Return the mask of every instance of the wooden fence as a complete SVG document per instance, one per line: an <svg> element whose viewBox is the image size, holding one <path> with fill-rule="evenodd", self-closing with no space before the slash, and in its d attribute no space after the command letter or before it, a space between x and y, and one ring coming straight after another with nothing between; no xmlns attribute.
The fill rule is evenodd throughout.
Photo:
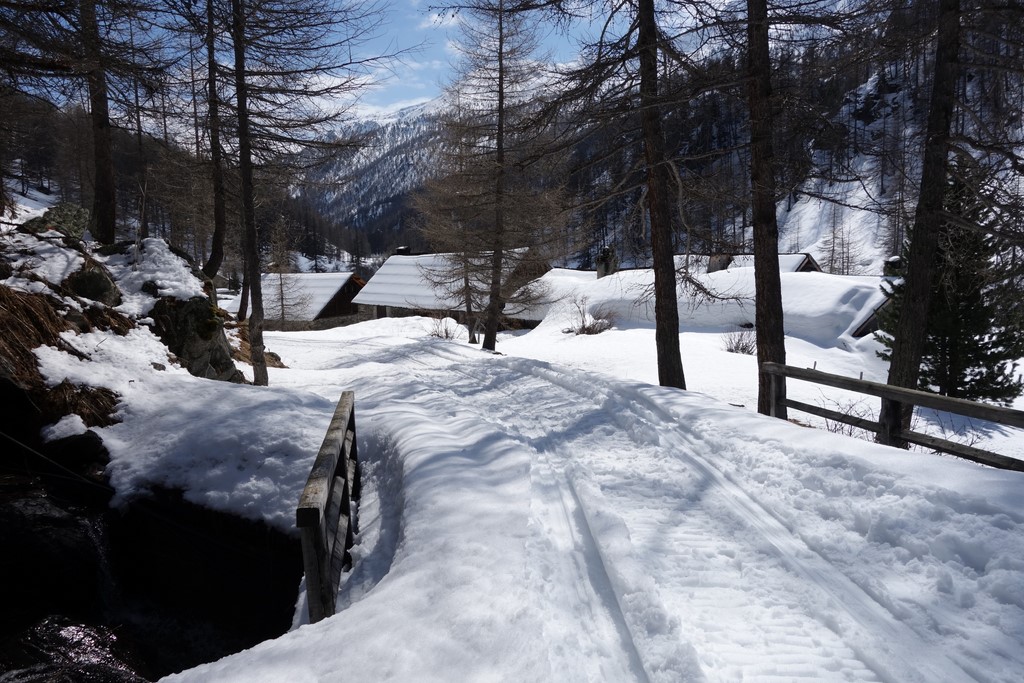
<svg viewBox="0 0 1024 683"><path fill-rule="evenodd" d="M913 443L1001 469L1024 471L1024 461L932 436L912 431L903 427L903 406L920 406L1024 429L1024 412L860 379L856 379L805 368L800 368L774 363L764 363L761 370L771 375L771 414L776 416L780 405L876 433L880 442L890 445ZM785 398L784 382L787 377L879 397L883 401L878 422Z"/></svg>
<svg viewBox="0 0 1024 683"><path fill-rule="evenodd" d="M313 465L296 512L296 524L300 531L302 552L305 572L309 622L314 623L333 614L341 573L351 566L350 550L356 529L351 503L359 498L359 478L357 466L356 432L353 391L344 391L341 396L326 435Z"/></svg>

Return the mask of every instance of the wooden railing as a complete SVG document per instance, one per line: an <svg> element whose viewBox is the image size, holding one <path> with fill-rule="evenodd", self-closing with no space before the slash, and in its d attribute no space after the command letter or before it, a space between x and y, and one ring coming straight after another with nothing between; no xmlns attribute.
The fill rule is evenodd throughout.
<svg viewBox="0 0 1024 683"><path fill-rule="evenodd" d="M356 433L353 392L345 391L341 395L335 412L312 468L296 512L296 524L300 532L306 583L309 622L314 623L333 614L341 573L351 566L350 550L356 530L351 502L359 498L359 481L357 465Z"/></svg>
<svg viewBox="0 0 1024 683"><path fill-rule="evenodd" d="M912 431L903 427L902 406L920 406L1024 429L1024 412L860 379L856 379L805 368L800 368L774 363L762 363L762 371L771 375L771 415L778 415L780 405L876 433L879 442L889 445L897 445L901 442L917 444L987 465L1009 470L1024 471L1024 461L932 436ZM883 406L878 422L785 398L784 382L787 377L883 398Z"/></svg>

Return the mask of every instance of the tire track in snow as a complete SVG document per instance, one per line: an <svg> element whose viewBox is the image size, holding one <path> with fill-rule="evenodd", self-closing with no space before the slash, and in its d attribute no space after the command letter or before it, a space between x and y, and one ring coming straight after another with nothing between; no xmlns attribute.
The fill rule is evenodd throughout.
<svg viewBox="0 0 1024 683"><path fill-rule="evenodd" d="M780 681L809 680L879 680L876 676L839 637L808 616L808 598L798 580L787 576L777 557L766 553L758 534L738 532L737 525L729 523L731 501L707 481L696 497L679 490L677 498L666 492L664 498L637 504L655 484L645 477L637 482L640 493L620 484L609 484L607 474L599 479L604 483L606 504L621 514L628 525L637 552L643 556L643 564L658 581L668 611L681 619L680 634L700 652L700 661L711 680Z"/></svg>
<svg viewBox="0 0 1024 683"><path fill-rule="evenodd" d="M738 576L711 587L666 580L674 577L708 575L708 546L735 533L735 525L723 524L702 508L703 499L683 514L666 515L663 506L635 506L655 485L652 479L674 464L679 482L692 478L693 464L682 462L662 443L676 427L666 429L605 389L585 388L593 383L533 362L501 359L497 363L461 365L450 368L470 382L448 387L449 394L472 399L465 407L498 424L506 435L532 447L538 453L532 475L546 469L550 474L568 469L574 472L557 498L583 518L578 524L601 551L589 563L600 566L601 584L616 576L613 599L620 604L618 619L627 625L630 648L638 653L648 680L702 680L702 673L688 655L688 644L700 646L700 661L714 680L821 680L823 675L838 680L879 680L842 640L805 612L806 600L797 600L795 606L774 597L766 604L748 602L749 588L736 588L751 577ZM652 474L632 491L617 488L619 495L594 495L593 475L571 464L582 451L589 462L612 466L605 479L616 481L653 464ZM662 571L654 576L668 591L640 585L629 532L633 532L640 548L658 536ZM766 563L764 540L756 532L738 566L758 567ZM799 594L805 586L776 570L757 570L775 587ZM712 477L704 476L707 489L720 498L718 514L730 515L732 503ZM734 606L727 621L751 626L742 633L714 626L723 619L722 600ZM534 495L534 507L551 504L550 490L538 497ZM616 529L615 516L621 515L624 534ZM561 581L574 581L572 572L561 573ZM581 489L590 490L583 503L577 492ZM682 490L669 499L688 500ZM618 680L605 675L584 680ZM617 424L611 429L606 423L610 415ZM661 596L668 595L671 615ZM531 399L526 406L516 393ZM667 414L660 421L675 424ZM562 428L551 434L552 423ZM654 558L645 556L645 567Z"/></svg>
<svg viewBox="0 0 1024 683"><path fill-rule="evenodd" d="M564 475L552 466L546 454L538 453L531 471L531 524L537 532L528 549L533 575L531 579L541 597L540 604L549 617L545 621L545 639L549 644L553 670L567 673L569 681L623 681L648 682L641 659L611 588L611 584L579 504Z"/></svg>
<svg viewBox="0 0 1024 683"><path fill-rule="evenodd" d="M762 565L765 557L774 558L789 576L762 576L757 578L777 582L777 588L794 593L805 590L805 595L792 595L789 604L781 603L780 595L764 596L770 616L786 615L764 633L777 633L774 628L783 624L783 648L766 642L754 668L741 671L743 680L792 680L799 677L821 678L827 672L835 674L835 680L870 680L872 674L890 683L975 680L938 648L931 645L874 598L800 539L771 512L697 451L714 451L715 444L675 427L679 419L630 385L600 387L590 378L533 361L508 360L508 368L546 378L550 383L602 407L638 445L660 460L650 475L663 477L668 461L675 460L701 480L703 496L671 514L657 518L658 506L642 506L631 516L623 515L632 530L645 540L660 534L659 546L675 562L685 563L675 573L692 573L697 579L689 593L694 599L679 601L689 609L714 608L720 599L727 605L750 594L745 588L740 596L720 594L732 581L710 581L711 591L702 590L700 576L712 554L730 555L729 546L708 547L708 539L728 539L736 534L737 525L721 523L731 515L753 538L743 539L749 549L757 551L752 557ZM721 662L734 662L736 634L727 633L723 642L694 643L713 649L723 647ZM612 477L631 475L612 460L605 459ZM627 509L633 502L620 487L621 496L609 499ZM718 499L711 506L717 517L700 508L712 497ZM714 664L715 658L702 649L702 664ZM805 663L823 659L823 669L813 670ZM821 640L831 632L839 639L826 645ZM646 465L644 457L631 460L633 468ZM754 642L739 643L747 651ZM814 629L815 621L825 629ZM901 647L910 641L915 647ZM672 553L673 548L689 551ZM642 489L650 491L650 481ZM690 498L681 494L684 503Z"/></svg>
<svg viewBox="0 0 1024 683"><path fill-rule="evenodd" d="M577 394L557 391L547 379L520 372L510 373L499 365L451 368L469 380L469 386L449 386L451 394L471 396L473 409L480 417L497 423L505 434L531 448L535 454L531 474L533 522L538 532L533 545L539 590L553 606L552 615L585 615L569 628L570 633L597 631L583 649L600 653L610 641L621 640L621 650L629 656L632 671L628 676L608 670L615 660L597 660L598 668L586 661L582 667L565 653L580 650L580 643L570 634L571 649L557 643L551 655L563 661L552 669L576 672L584 681L637 680L652 683L695 683L705 680L693 649L680 641L678 622L668 614L650 577L630 558L628 532L623 523L601 505L593 502L601 497L574 467L570 476L565 472L571 459L565 457L564 441L575 439L580 432L603 428L605 414L600 409L581 413ZM564 616L553 617L548 624L556 637L565 637ZM627 450L633 443L618 432L613 435ZM514 397L518 392L531 398L529 409ZM552 416L562 429L550 433ZM615 629L608 627L606 613L611 614Z"/></svg>
<svg viewBox="0 0 1024 683"><path fill-rule="evenodd" d="M554 466L544 446L546 422L537 420L536 415L565 412L564 395L551 395L548 382L519 373L514 376L500 370L500 366L456 364L447 369L463 379L447 385L444 390L464 410L500 427L505 436L518 441L533 453L531 469L531 527L534 532L526 550L531 560L528 579L533 583L539 611L545 614L544 628L552 670L561 672L567 683L611 681L650 683L642 655L633 639L581 506L564 472L564 465ZM443 350L430 347L432 356L454 361ZM530 396L534 402L526 409L517 395ZM524 387L524 382L536 385Z"/></svg>
<svg viewBox="0 0 1024 683"><path fill-rule="evenodd" d="M681 642L679 620L670 614L663 603L657 587L646 568L636 560L629 532L621 518L611 511L598 487L590 480L584 467L570 464L568 476L576 501L582 510L589 533L593 539L633 642L640 653L645 673L651 683L702 683L707 679L701 669L695 649L691 645Z"/></svg>

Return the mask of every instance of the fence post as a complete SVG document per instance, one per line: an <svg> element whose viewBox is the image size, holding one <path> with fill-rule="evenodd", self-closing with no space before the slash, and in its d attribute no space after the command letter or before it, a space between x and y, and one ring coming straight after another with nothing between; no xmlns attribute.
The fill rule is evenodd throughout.
<svg viewBox="0 0 1024 683"><path fill-rule="evenodd" d="M878 421L879 427L878 442L892 447L907 448L908 444L900 435L904 425L904 410L913 408L895 400L887 398L882 398Z"/></svg>
<svg viewBox="0 0 1024 683"><path fill-rule="evenodd" d="M783 402L785 398L785 382L786 380L784 376L773 372L770 375L770 416L785 419L788 417Z"/></svg>
<svg viewBox="0 0 1024 683"><path fill-rule="evenodd" d="M786 392L786 381L785 372L786 366L772 362L766 362L761 364L759 371L769 375L769 416L784 419L788 419L788 413L785 402Z"/></svg>

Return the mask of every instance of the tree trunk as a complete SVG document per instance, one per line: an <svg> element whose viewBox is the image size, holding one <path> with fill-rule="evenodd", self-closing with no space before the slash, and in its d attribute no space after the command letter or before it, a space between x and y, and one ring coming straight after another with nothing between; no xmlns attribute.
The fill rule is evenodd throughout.
<svg viewBox="0 0 1024 683"><path fill-rule="evenodd" d="M476 331L476 321L473 307L470 274L468 266L464 262L463 267L463 288L465 299L466 322L468 331L469 343L474 345L478 343Z"/></svg>
<svg viewBox="0 0 1024 683"><path fill-rule="evenodd" d="M102 62L99 31L95 0L80 0L80 14L86 55L89 62L87 78L90 103L90 116L93 139L94 167L93 199L90 226L93 237L103 244L112 244L115 240L116 210L116 189L112 150L106 71Z"/></svg>
<svg viewBox="0 0 1024 683"><path fill-rule="evenodd" d="M286 316L285 297L286 297L284 273L278 273L278 280L277 285L279 301L279 320L282 325L286 322Z"/></svg>
<svg viewBox="0 0 1024 683"><path fill-rule="evenodd" d="M264 316L261 285L261 274L258 237L256 228L251 139L248 106L248 89L245 59L246 40L244 0L232 0L232 35L234 47L235 77L240 174L246 275L250 292L251 310L248 323L250 355L254 373L254 384L265 387L268 383L268 374L264 352L263 333Z"/></svg>
<svg viewBox="0 0 1024 683"><path fill-rule="evenodd" d="M245 321L248 315L249 299L249 290L247 269L243 263L242 285L240 289L239 306L236 318L239 323Z"/></svg>
<svg viewBox="0 0 1024 683"><path fill-rule="evenodd" d="M141 104L139 92L139 78L133 78L133 92L137 150L140 166L139 190L140 194L138 224L138 239L145 239L149 237L148 198L148 179L149 165L144 146L144 137L141 119ZM135 49L133 33L130 33L133 52Z"/></svg>
<svg viewBox="0 0 1024 683"><path fill-rule="evenodd" d="M655 14L654 0L640 0L638 6L638 45L640 64L640 99L645 159L647 167L647 198L650 221L654 280L657 365L660 385L682 389L686 388L679 341L679 320L670 208L668 192L669 178L665 151L666 145L660 119L658 61L658 33Z"/></svg>
<svg viewBox="0 0 1024 683"><path fill-rule="evenodd" d="M223 161L220 136L219 96L217 90L217 59L215 47L215 29L214 0L207 0L207 22L205 39L208 63L207 81L210 146L212 179L214 232L212 238L210 255L203 268L204 274L211 279L216 276L224 257L224 244L227 227Z"/></svg>
<svg viewBox="0 0 1024 683"><path fill-rule="evenodd" d="M944 220L942 216L948 175L949 137L955 100L958 52L960 37L960 0L939 0L938 28L933 85L928 118L919 195L911 235L903 302L893 334L893 342L888 379L888 384L909 388L917 388L926 336L938 242ZM891 416L904 426L910 425L911 409L883 401L882 412ZM907 443L898 441L891 444L906 447Z"/></svg>
<svg viewBox="0 0 1024 683"><path fill-rule="evenodd" d="M504 212L505 168L505 62L504 5L499 2L497 33L497 92L495 147L495 163L496 167L495 190L494 245L491 261L489 292L489 298L485 313L485 327L482 348L494 352L496 345L496 337L503 305L501 289L504 260Z"/></svg>
<svg viewBox="0 0 1024 683"><path fill-rule="evenodd" d="M770 74L769 25L766 0L747 0L748 17L747 34L748 105L751 131L751 208L754 243L755 306L755 325L758 365L758 412L767 415L772 413L772 383L770 375L759 369L764 362L785 363L784 324L778 252L778 229L775 200L772 95ZM785 397L785 383L778 381L775 416L786 420L787 410L780 400Z"/></svg>

